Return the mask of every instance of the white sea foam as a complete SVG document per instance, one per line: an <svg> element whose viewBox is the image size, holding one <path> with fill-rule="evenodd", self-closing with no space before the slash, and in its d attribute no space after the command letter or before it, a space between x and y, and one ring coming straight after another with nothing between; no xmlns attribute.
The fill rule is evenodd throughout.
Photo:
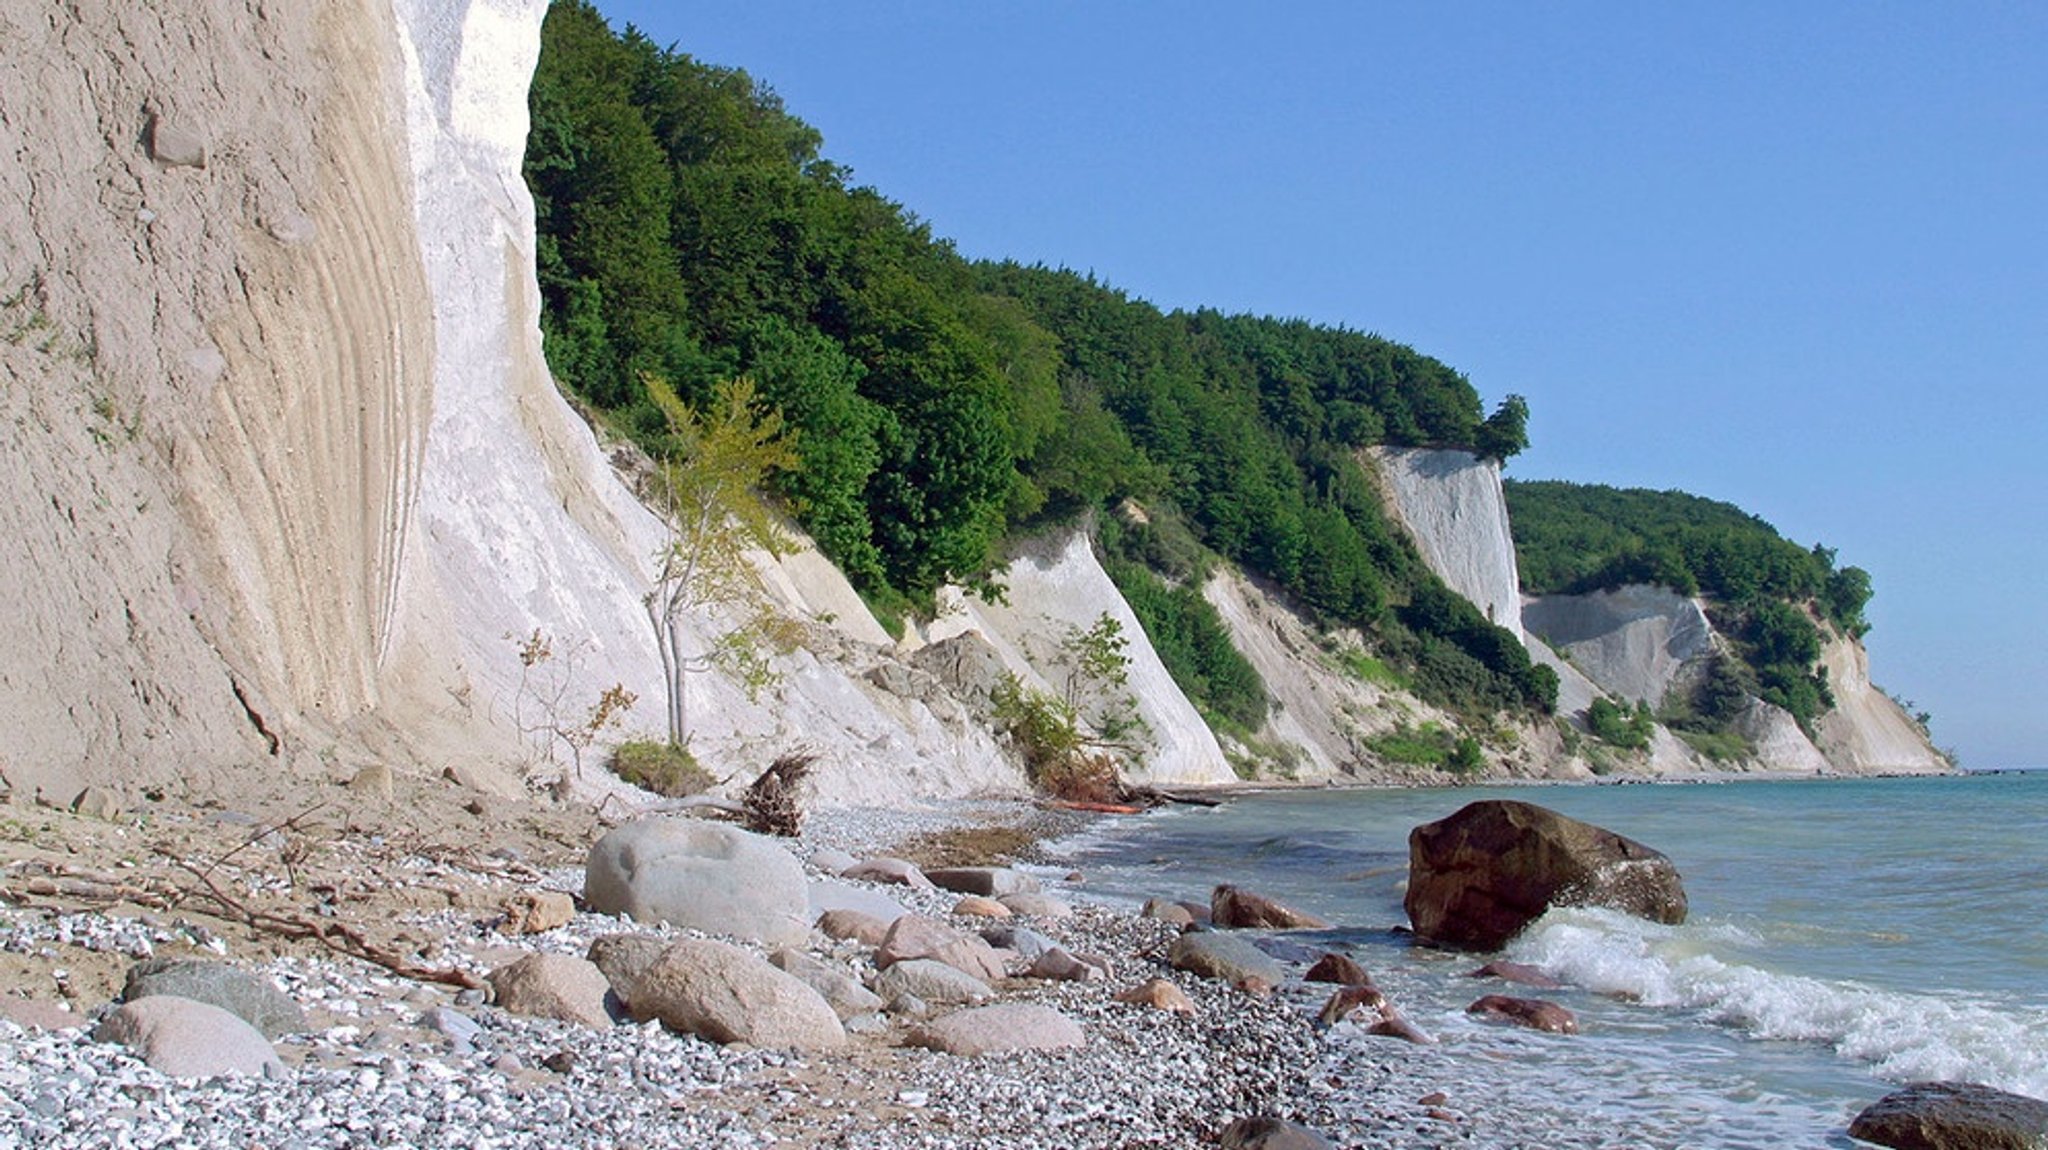
<svg viewBox="0 0 2048 1150"><path fill-rule="evenodd" d="M1541 966L1567 981L1596 992L1634 999L1647 1007L1686 1010L1755 1038L1824 1044L1887 1079L1947 1079L1975 1081L2035 1097L2048 1096L2048 1012L1947 993L1911 993L1775 971L1739 955L1757 943L1752 932L1724 924L1658 925L1604 910L1572 909L1552 912L1509 947L1512 959Z"/></svg>

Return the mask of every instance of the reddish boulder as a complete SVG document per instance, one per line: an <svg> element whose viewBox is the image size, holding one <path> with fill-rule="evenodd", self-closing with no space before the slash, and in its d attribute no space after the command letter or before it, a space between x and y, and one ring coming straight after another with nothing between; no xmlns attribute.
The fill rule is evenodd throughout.
<svg viewBox="0 0 2048 1150"><path fill-rule="evenodd" d="M1327 1028L1345 1019L1355 1012L1362 1010L1377 1012L1387 1005L1387 1000L1378 988L1369 984L1348 985L1333 994L1320 1011L1316 1020L1316 1026L1320 1029Z"/></svg>
<svg viewBox="0 0 2048 1150"><path fill-rule="evenodd" d="M1304 976L1306 982L1334 983L1345 986L1369 986L1373 982L1368 972L1349 956L1333 952L1324 954L1312 964Z"/></svg>
<svg viewBox="0 0 2048 1150"><path fill-rule="evenodd" d="M1579 1032L1576 1016L1567 1008L1547 1001L1489 994L1472 1003L1467 1009L1468 1013L1507 1022L1542 1031L1561 1034L1575 1034Z"/></svg>
<svg viewBox="0 0 2048 1150"><path fill-rule="evenodd" d="M1222 928L1299 929L1319 929L1329 927L1329 923L1315 916L1295 910L1273 900L1228 884L1216 886L1212 893L1210 910L1213 925Z"/></svg>
<svg viewBox="0 0 2048 1150"><path fill-rule="evenodd" d="M1445 819L1416 828L1410 835L1410 885L1403 903L1418 936L1426 942L1463 949L1495 950L1554 905L1603 906L1661 923L1683 923L1688 907L1678 871L1666 856L1638 842L1532 804L1508 800L1484 800L1470 804Z"/></svg>
<svg viewBox="0 0 2048 1150"><path fill-rule="evenodd" d="M1559 989L1564 985L1536 967L1526 964L1497 960L1488 963L1468 974L1470 978L1497 978L1510 982L1545 990Z"/></svg>

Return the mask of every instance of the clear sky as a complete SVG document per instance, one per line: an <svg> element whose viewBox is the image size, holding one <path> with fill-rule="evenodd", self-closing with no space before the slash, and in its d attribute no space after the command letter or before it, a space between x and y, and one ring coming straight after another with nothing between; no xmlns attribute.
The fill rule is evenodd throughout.
<svg viewBox="0 0 2048 1150"><path fill-rule="evenodd" d="M1528 397L1534 446L1510 464L1509 475L1683 490L1739 504L1802 544L1825 543L1873 574L1873 678L1935 714L1935 737L1973 767L2048 764L2048 232L2048 6L2028 0L1939 3L1594 4L832 3L597 1L608 17L709 62L747 68L825 135L825 154L916 213L968 254L1082 269L1165 308L1207 306L1345 325L1403 341L1464 371L1490 408L1508 392Z"/></svg>

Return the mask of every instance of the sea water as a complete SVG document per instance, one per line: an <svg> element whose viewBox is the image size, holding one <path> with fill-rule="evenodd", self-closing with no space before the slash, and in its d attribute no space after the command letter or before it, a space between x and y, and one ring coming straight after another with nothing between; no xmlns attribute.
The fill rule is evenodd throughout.
<svg viewBox="0 0 2048 1150"><path fill-rule="evenodd" d="M1848 1119L1899 1081L1962 1079L2048 1099L2048 772L1907 779L1288 792L1243 796L1215 809L1183 807L1123 820L1065 846L1092 889L1112 896L1205 899L1214 883L1236 882L1339 924L1303 941L1351 950L1403 1012L1441 1043L1405 1049L1389 1071L1388 1041L1341 1027L1332 1033L1331 1080L1355 1087L1359 1105L1389 1106L1434 1087L1483 1114L1461 1132L1471 1145L1720 1147L1849 1146ZM1466 979L1479 960L1412 946L1401 933L1409 830L1480 798L1520 798L1605 827L1661 850L1678 865L1691 904L1688 922L1674 928L1597 910L1555 910L1510 943L1503 956L1547 969L1571 988L1545 992ZM1494 992L1551 998L1578 1013L1582 1034L1557 1037L1482 1023L1463 1011L1475 997ZM1461 1134L1422 1124L1412 1144L1453 1144Z"/></svg>

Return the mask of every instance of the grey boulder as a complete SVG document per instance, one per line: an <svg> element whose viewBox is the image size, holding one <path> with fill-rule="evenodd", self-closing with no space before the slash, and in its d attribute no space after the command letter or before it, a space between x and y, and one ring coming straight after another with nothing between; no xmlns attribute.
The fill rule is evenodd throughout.
<svg viewBox="0 0 2048 1150"><path fill-rule="evenodd" d="M894 963L878 975L875 981L875 993L885 1000L894 1001L908 995L932 1004L949 1004L982 1001L995 997L995 992L988 984L945 963L930 959L911 959Z"/></svg>
<svg viewBox="0 0 2048 1150"><path fill-rule="evenodd" d="M1168 963L1176 969L1233 983L1255 978L1277 987L1286 976L1280 964L1243 937L1212 932L1197 932L1181 935L1174 939L1168 950Z"/></svg>
<svg viewBox="0 0 2048 1150"><path fill-rule="evenodd" d="M996 898L1012 894L1039 893L1040 885L1036 878L1006 867L972 866L939 868L925 871L926 877L938 887L958 893Z"/></svg>
<svg viewBox="0 0 2048 1150"><path fill-rule="evenodd" d="M861 1015L871 1014L883 1008L883 1000L848 974L800 950L782 949L769 956L769 963L803 982L817 992L843 1021Z"/></svg>
<svg viewBox="0 0 2048 1150"><path fill-rule="evenodd" d="M592 911L628 916L639 922L660 922L777 945L796 944L806 939L810 921L807 884L802 864L782 846L736 827L690 819L651 817L624 824L605 835L591 850L586 863L585 898Z"/></svg>
<svg viewBox="0 0 2048 1150"><path fill-rule="evenodd" d="M228 963L201 960L150 959L129 968L121 997L127 1003L158 995L170 995L214 1005L237 1016L268 1039L307 1031L310 1027L300 1007L270 980Z"/></svg>

